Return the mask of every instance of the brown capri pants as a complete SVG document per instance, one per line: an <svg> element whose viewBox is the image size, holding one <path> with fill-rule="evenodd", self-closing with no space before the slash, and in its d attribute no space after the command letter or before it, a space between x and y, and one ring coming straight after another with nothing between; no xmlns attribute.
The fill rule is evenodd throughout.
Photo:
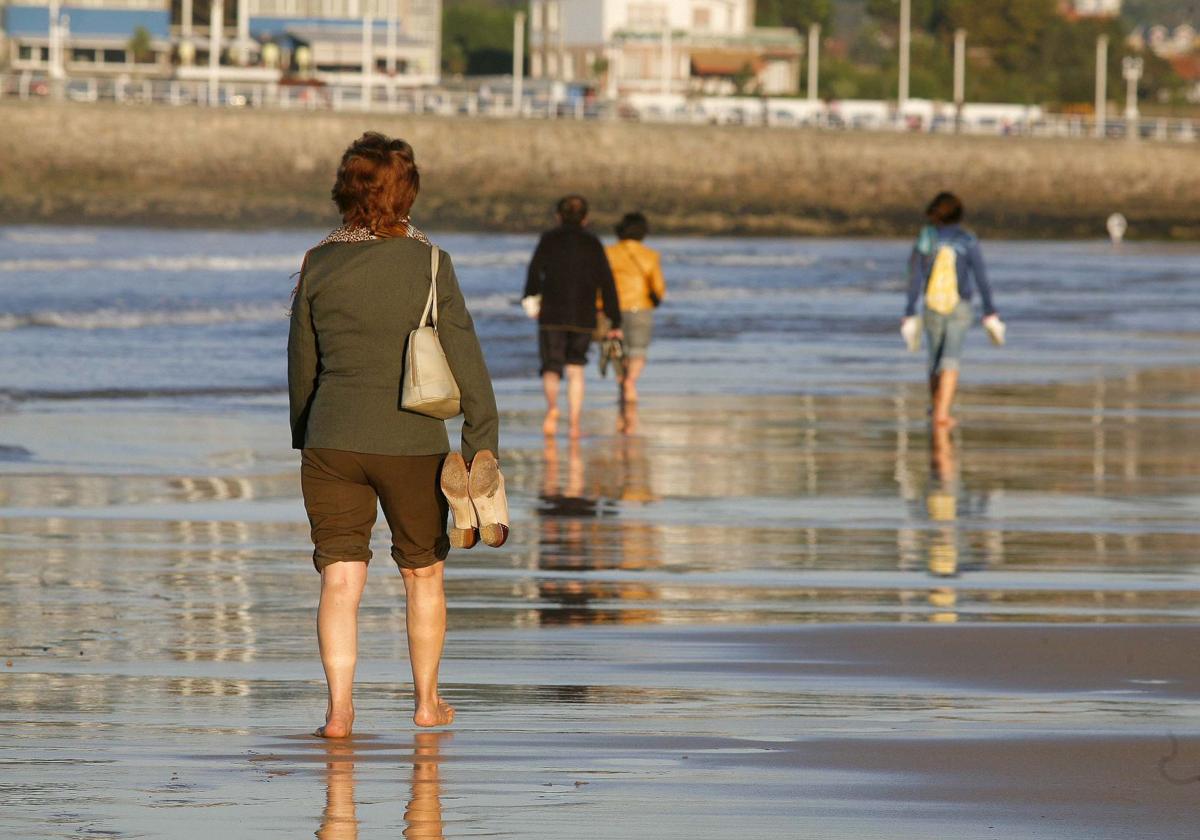
<svg viewBox="0 0 1200 840"><path fill-rule="evenodd" d="M301 477L302 489L314 546L313 563L319 573L328 565L340 561L369 562L372 556L369 544L379 505L383 510L392 534L392 558L401 569L424 568L444 559L450 550L446 527L448 505L440 489L440 470L446 455L403 456L368 454L333 449L307 448L302 450Z"/></svg>

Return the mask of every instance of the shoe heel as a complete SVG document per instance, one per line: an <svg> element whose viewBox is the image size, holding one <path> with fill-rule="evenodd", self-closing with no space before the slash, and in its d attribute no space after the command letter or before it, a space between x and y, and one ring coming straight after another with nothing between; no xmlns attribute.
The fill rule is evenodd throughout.
<svg viewBox="0 0 1200 840"><path fill-rule="evenodd" d="M483 542L492 547L500 547L507 541L509 534L509 516L504 481L494 454L485 450L474 457L469 477L469 494Z"/></svg>
<svg viewBox="0 0 1200 840"><path fill-rule="evenodd" d="M477 544L479 536L475 511L469 499L469 474L464 460L460 453L450 453L443 466L440 483L442 492L446 498L450 508L453 524L447 531L452 548L468 549Z"/></svg>

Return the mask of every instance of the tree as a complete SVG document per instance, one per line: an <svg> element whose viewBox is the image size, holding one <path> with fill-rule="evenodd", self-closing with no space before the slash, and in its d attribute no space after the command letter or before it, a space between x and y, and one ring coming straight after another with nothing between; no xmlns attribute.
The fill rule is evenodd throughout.
<svg viewBox="0 0 1200 840"><path fill-rule="evenodd" d="M819 23L827 32L832 22L832 4L830 0L759 0L756 9L756 24L764 26L787 26L805 30L813 23Z"/></svg>
<svg viewBox="0 0 1200 840"><path fill-rule="evenodd" d="M143 26L137 26L127 44L127 49L136 63L143 63L151 61L154 56L153 43L151 33Z"/></svg>
<svg viewBox="0 0 1200 840"><path fill-rule="evenodd" d="M512 46L514 12L513 8L501 8L481 0L462 0L446 7L443 14L442 41L443 69L451 73L471 75L501 74L511 72L513 59Z"/></svg>

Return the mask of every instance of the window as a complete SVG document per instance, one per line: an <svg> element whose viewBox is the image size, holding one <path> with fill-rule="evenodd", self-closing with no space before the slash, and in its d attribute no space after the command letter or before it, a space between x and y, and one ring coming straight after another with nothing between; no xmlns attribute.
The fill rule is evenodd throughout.
<svg viewBox="0 0 1200 840"><path fill-rule="evenodd" d="M629 24L630 28L660 29L666 25L668 21L667 9L665 4L659 3L631 3L628 8Z"/></svg>
<svg viewBox="0 0 1200 840"><path fill-rule="evenodd" d="M105 49L103 52L103 63L124 64L127 62L126 51L121 49Z"/></svg>
<svg viewBox="0 0 1200 840"><path fill-rule="evenodd" d="M71 52L71 61L79 63L94 63L97 57L95 49L74 48Z"/></svg>
<svg viewBox="0 0 1200 840"><path fill-rule="evenodd" d="M33 51L31 46L21 44L18 49L18 57L20 60L27 61L32 60L33 56Z"/></svg>

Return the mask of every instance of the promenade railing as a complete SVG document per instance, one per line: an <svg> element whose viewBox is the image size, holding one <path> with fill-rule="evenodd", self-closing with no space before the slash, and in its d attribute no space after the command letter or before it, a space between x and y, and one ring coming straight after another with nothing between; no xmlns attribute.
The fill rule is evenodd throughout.
<svg viewBox="0 0 1200 840"><path fill-rule="evenodd" d="M1092 137L1190 143L1200 139L1200 119L1170 117L1110 118L1100 125L1089 115L1047 113L1014 105L1014 116L956 117L952 106L940 104L921 113L897 113L893 103L882 102L819 102L790 98L726 97L671 98L663 101L605 101L576 95L560 96L545 90L528 92L515 109L510 84L502 81L470 88L440 87L408 87L383 81L366 88L360 84L311 84L282 82L178 80L114 76L76 77L55 81L33 72L0 74L0 99L184 106L296 110L365 111L376 113L535 119L601 119L690 124L747 125L828 130L897 131L983 135L1077 138Z"/></svg>

